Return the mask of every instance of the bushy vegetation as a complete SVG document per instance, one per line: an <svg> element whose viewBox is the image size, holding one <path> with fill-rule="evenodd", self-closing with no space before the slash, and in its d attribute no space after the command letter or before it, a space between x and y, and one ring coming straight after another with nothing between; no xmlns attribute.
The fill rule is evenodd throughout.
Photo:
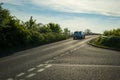
<svg viewBox="0 0 120 80"><path fill-rule="evenodd" d="M49 43L61 40L68 38L69 33L68 35L69 30L66 28L67 29L63 31L60 26L59 24L52 23L44 24L40 23L36 23L36 19L35 21L31 15L30 19L28 21L24 22L18 19L14 16L11 16L9 10L2 8L1 3L0 5L0 49L4 48L19 47L27 46L35 44L38 45Z"/></svg>
<svg viewBox="0 0 120 80"><path fill-rule="evenodd" d="M95 42L97 45L106 46L108 47L120 49L120 28L116 29L114 29L109 31L105 31L103 34L103 35L100 36Z"/></svg>
<svg viewBox="0 0 120 80"><path fill-rule="evenodd" d="M107 36L116 36L120 37L120 28L116 29L115 29L108 31L104 31L104 34L102 35Z"/></svg>

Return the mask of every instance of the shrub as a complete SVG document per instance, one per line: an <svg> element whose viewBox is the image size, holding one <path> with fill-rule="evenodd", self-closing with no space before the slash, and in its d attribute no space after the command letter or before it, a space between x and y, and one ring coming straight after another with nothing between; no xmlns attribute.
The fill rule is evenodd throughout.
<svg viewBox="0 0 120 80"><path fill-rule="evenodd" d="M43 35L36 31L32 31L31 34L32 32L31 39L31 43L34 44L44 44L44 41L45 39Z"/></svg>
<svg viewBox="0 0 120 80"><path fill-rule="evenodd" d="M109 47L120 48L120 37L112 36L108 37L104 37L100 36L96 41L95 43L99 45L108 46Z"/></svg>

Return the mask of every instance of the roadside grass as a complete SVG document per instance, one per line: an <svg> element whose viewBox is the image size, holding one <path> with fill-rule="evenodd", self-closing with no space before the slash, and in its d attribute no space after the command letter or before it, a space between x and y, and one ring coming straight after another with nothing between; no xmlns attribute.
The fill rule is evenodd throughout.
<svg viewBox="0 0 120 80"><path fill-rule="evenodd" d="M102 48L116 50L120 50L120 37L116 36L101 36L103 35L99 36L98 38L92 39L93 40L89 41L89 45L90 44L94 46Z"/></svg>

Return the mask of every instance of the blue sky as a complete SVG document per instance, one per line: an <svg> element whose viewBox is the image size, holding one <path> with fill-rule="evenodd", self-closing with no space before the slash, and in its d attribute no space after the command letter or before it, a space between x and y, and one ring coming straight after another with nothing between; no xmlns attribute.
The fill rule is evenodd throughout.
<svg viewBox="0 0 120 80"><path fill-rule="evenodd" d="M30 16L34 16L32 17L37 20L38 23L42 23L46 24L50 22L52 22L60 24L62 28L68 28L72 31L81 30L83 31L88 28L89 30L90 28L92 32L103 32L103 31L112 29L116 28L120 28L120 9L119 11L120 5L120 0L0 0L0 2L2 2L4 3L3 7L10 10L11 14L11 15L15 16L21 20L25 21L29 20Z"/></svg>

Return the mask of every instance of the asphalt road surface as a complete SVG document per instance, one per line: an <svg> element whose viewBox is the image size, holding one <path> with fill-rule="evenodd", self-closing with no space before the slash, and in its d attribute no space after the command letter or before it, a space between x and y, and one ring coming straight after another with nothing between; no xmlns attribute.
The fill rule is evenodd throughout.
<svg viewBox="0 0 120 80"><path fill-rule="evenodd" d="M0 80L120 80L120 52L118 51L109 50L105 49L97 48L87 44L87 42L97 36L87 36L86 39L80 40L76 40L70 39L49 44L26 50L18 52L10 56L5 57L0 59Z"/></svg>

